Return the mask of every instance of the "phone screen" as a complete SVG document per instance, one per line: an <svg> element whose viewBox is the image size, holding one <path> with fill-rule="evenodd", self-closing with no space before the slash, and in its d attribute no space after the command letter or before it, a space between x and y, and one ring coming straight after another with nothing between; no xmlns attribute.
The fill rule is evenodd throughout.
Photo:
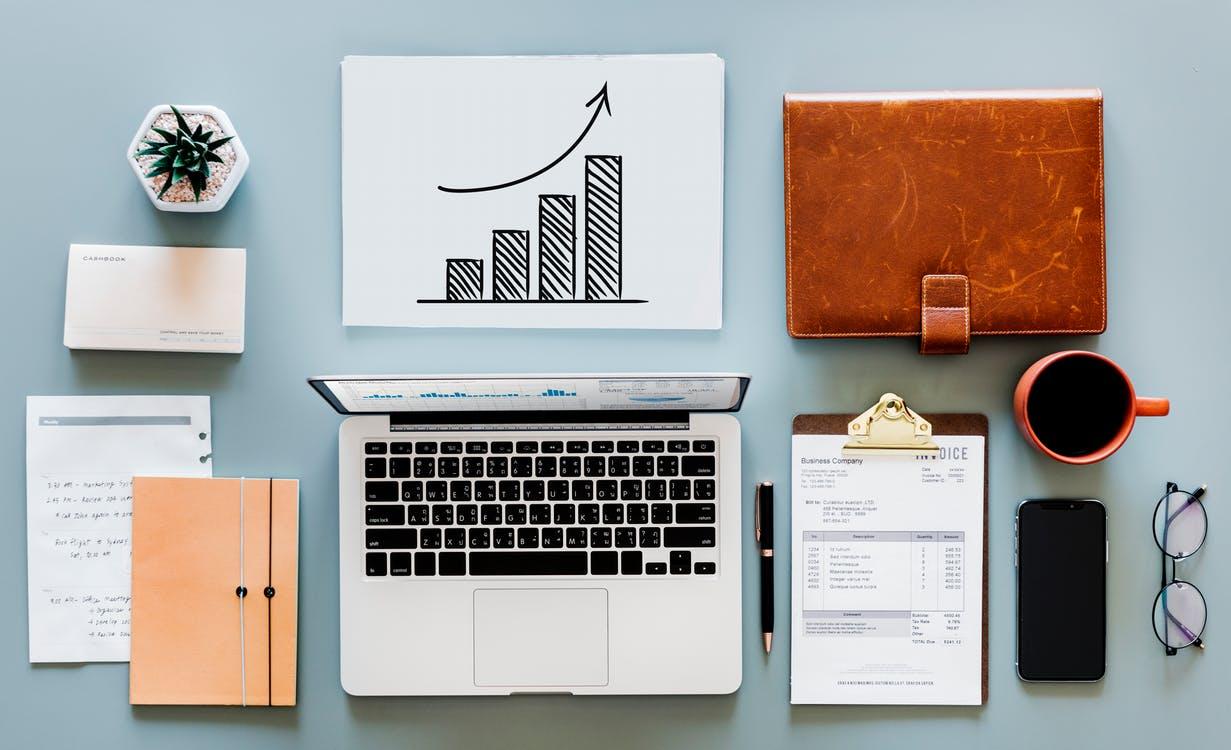
<svg viewBox="0 0 1231 750"><path fill-rule="evenodd" d="M1103 504L1092 500L1030 500L1019 506L1017 530L1018 622L1018 675L1025 681L1094 681L1102 678L1105 671L1106 610L1106 516Z"/></svg>

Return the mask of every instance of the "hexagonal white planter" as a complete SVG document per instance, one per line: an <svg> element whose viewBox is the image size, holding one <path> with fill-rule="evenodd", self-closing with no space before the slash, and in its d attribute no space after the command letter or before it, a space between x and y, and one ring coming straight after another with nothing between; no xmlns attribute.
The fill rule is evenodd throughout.
<svg viewBox="0 0 1231 750"><path fill-rule="evenodd" d="M146 195L158 210L177 212L213 212L224 208L249 166L249 157L229 117L219 108L206 105L176 105L192 126L203 117L212 118L223 135L236 136L218 150L225 160L224 165L212 165L211 181L199 202L191 198L176 200L171 198L176 196L183 198L184 188L173 187L164 198L157 197L167 176L146 178L147 167L135 154L143 148L143 141L148 137L156 137L150 130L162 116L174 117L169 104L151 107L129 146L126 157ZM145 157L146 162L151 161L156 157ZM221 154L228 148L230 153ZM166 129L174 131L173 125Z"/></svg>

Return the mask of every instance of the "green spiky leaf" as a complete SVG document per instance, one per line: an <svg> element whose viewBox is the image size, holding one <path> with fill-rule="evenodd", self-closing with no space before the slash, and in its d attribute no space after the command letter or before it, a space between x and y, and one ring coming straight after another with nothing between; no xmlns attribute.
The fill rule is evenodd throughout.
<svg viewBox="0 0 1231 750"><path fill-rule="evenodd" d="M151 127L152 135L143 142L143 148L135 153L139 157L159 157L147 167L146 177L150 179L166 175L158 194L160 198L175 184L187 178L193 190L195 200L200 200L200 194L206 189L211 172L210 163L225 163L224 159L213 152L233 139L235 136L224 136L211 141L216 131L206 131L202 122L191 128L186 118L177 107L172 106L171 110L175 117L177 126L174 132L163 128ZM162 139L157 141L154 135Z"/></svg>

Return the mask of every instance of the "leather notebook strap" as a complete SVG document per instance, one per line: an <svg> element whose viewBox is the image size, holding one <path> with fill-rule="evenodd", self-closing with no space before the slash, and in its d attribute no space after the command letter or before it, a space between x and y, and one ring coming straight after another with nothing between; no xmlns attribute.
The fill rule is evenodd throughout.
<svg viewBox="0 0 1231 750"><path fill-rule="evenodd" d="M969 351L970 331L969 282L967 276L954 274L932 274L923 276L921 307L922 312L920 353L925 355L940 354L965 354Z"/></svg>

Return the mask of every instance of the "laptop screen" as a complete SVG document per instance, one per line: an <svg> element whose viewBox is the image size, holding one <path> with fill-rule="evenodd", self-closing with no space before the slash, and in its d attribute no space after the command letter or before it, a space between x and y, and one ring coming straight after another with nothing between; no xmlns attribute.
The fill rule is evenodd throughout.
<svg viewBox="0 0 1231 750"><path fill-rule="evenodd" d="M703 411L731 411L738 410L748 379L745 375L608 375L497 377L467 376L445 377L415 376L360 377L344 376L311 378L309 382L340 412L350 414L408 412L666 410Z"/></svg>

